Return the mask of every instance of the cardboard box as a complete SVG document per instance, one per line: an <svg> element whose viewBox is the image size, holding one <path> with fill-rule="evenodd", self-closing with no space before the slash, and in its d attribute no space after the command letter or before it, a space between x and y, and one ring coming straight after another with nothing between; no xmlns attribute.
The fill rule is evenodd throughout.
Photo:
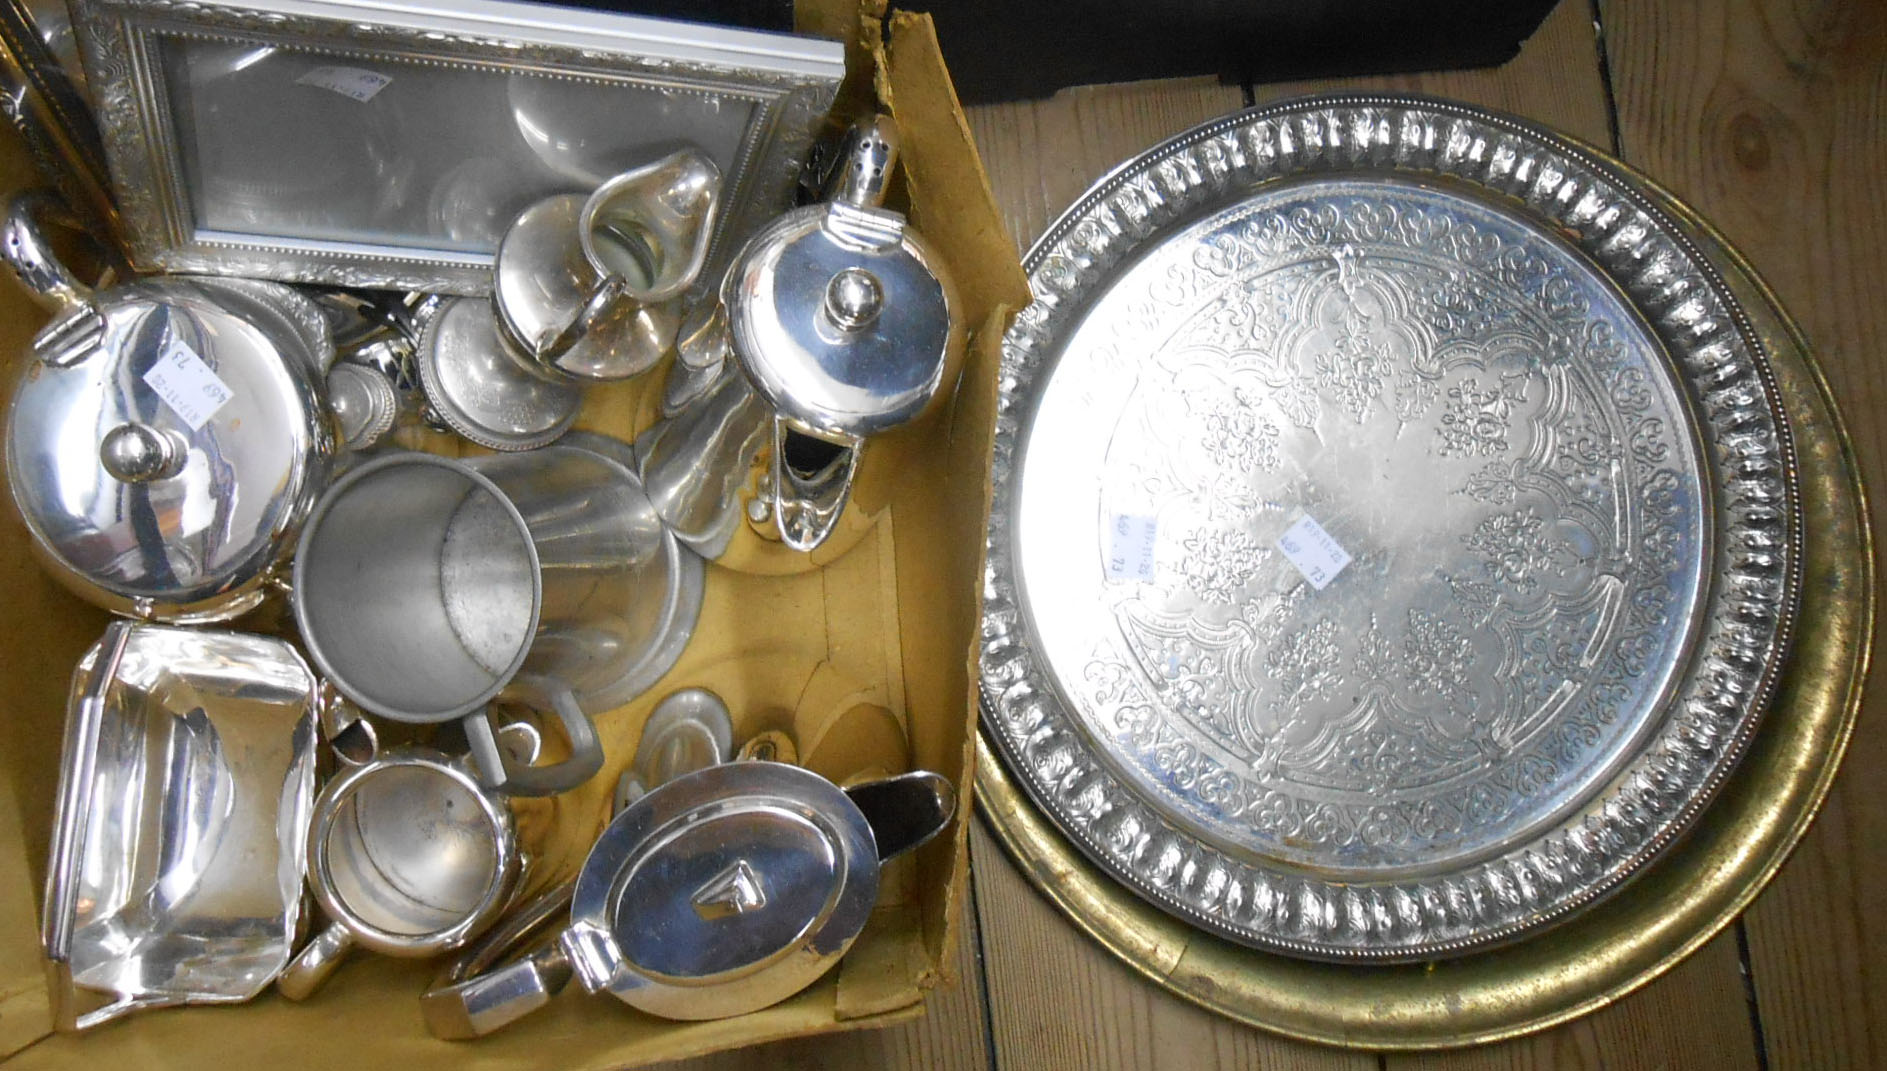
<svg viewBox="0 0 1887 1071"><path fill-rule="evenodd" d="M951 983L967 878L966 828L975 710L972 667L1000 335L1011 311L1027 300L1027 286L997 214L926 16L884 15L882 0L801 3L801 28L848 38L851 70L842 108L887 107L903 129L902 184L893 191L954 272L972 337L958 390L931 418L871 443L846 532L810 564L746 532L730 560L741 568L711 567L696 637L680 664L647 697L598 719L609 758L604 774L566 797L519 805L522 837L535 858L531 889L575 869L605 818L609 791L655 699L679 686L706 684L728 700L742 735L773 727L796 730L830 775L916 765L948 774L963 795L952 829L888 873L879 909L838 970L790 1001L739 1018L697 1023L672 1023L639 1014L606 995L586 996L575 986L548 1008L496 1035L473 1042L441 1042L424 1031L417 1003L437 964L357 953L313 999L296 1005L269 993L246 1005L152 1010L81 1035L50 1034L50 999L40 956L38 915L71 669L103 630L106 616L63 591L33 564L18 516L0 522L0 589L8 593L0 625L0 1053L20 1068L83 1066L158 1068L347 1066L361 1068L614 1067L666 1060L787 1037L886 1024L920 1014L926 990ZM583 423L628 438L648 419L651 382L593 391ZM0 352L22 356L42 318L17 286L0 285ZM32 181L29 161L15 137L0 138L0 186L14 190ZM857 716L876 707L891 716Z"/></svg>

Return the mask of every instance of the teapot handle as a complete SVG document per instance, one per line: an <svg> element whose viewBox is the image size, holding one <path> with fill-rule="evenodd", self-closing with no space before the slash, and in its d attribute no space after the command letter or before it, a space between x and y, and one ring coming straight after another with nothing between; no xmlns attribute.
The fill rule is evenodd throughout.
<svg viewBox="0 0 1887 1071"><path fill-rule="evenodd" d="M0 223L0 256L36 300L56 317L89 304L93 290L78 280L58 258L45 238L43 229L47 224L56 223L78 230L83 230L62 201L48 190L23 191L12 198L4 221Z"/></svg>
<svg viewBox="0 0 1887 1071"><path fill-rule="evenodd" d="M344 924L336 922L331 924L297 954L276 979L276 989L287 999L299 1002L311 996L341 964L353 947L353 936Z"/></svg>
<svg viewBox="0 0 1887 1071"><path fill-rule="evenodd" d="M449 1040L467 1040L489 1034L544 1006L568 984L574 972L560 942L554 943L503 965L426 991L420 1000L422 1017L433 1036Z"/></svg>

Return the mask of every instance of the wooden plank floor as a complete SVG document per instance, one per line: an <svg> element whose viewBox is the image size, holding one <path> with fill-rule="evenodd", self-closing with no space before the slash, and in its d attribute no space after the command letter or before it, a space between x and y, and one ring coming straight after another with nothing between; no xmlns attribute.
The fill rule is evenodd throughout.
<svg viewBox="0 0 1887 1071"><path fill-rule="evenodd" d="M1210 79L1081 88L1045 101L973 108L969 119L1012 234L1023 248L1093 180L1124 158L1195 123L1250 103L1332 86L1392 88L1446 95L1530 117L1616 152L1660 179L1719 225L1769 279L1815 344L1851 427L1871 487L1887 488L1887 304L1887 203L1887 4L1866 0L1564 0L1515 60L1498 69L1292 85L1219 86ZM1426 1057L1381 1057L1305 1045L1219 1019L1145 982L1073 928L1033 890L984 829L972 831L976 925L964 928L959 987L935 1000L925 1020L885 1030L774 1045L685 1066L723 1070L785 1067L1072 1069L1315 1068L1887 1068L1887 930L1864 914L1887 884L1887 790L1883 695L1874 692L1829 805L1799 852L1741 922L1668 975L1613 1007L1563 1027L1512 1043Z"/></svg>

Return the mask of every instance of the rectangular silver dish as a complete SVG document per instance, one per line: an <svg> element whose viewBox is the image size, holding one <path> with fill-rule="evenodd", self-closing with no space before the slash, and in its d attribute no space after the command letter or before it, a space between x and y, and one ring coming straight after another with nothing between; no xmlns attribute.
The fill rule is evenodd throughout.
<svg viewBox="0 0 1887 1071"><path fill-rule="evenodd" d="M314 677L291 646L279 639L235 633L155 626L117 620L83 659L74 674L44 906L42 937L58 1029L87 1029L141 1008L248 1000L269 984L288 961L299 920L306 834L315 777Z"/></svg>

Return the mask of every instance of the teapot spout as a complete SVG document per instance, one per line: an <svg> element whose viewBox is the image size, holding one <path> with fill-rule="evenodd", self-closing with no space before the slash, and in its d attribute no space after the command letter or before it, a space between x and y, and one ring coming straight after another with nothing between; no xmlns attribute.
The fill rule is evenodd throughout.
<svg viewBox="0 0 1887 1071"><path fill-rule="evenodd" d="M852 785L844 790L865 815L874 835L881 863L921 846L946 828L957 810L957 794L948 779L934 772L919 770L889 778Z"/></svg>
<svg viewBox="0 0 1887 1071"><path fill-rule="evenodd" d="M29 190L16 195L10 202L6 216L0 223L0 256L33 298L56 318L87 305L92 297L92 290L79 281L54 253L42 230L44 225L55 222L78 228L65 204L47 190Z"/></svg>
<svg viewBox="0 0 1887 1071"><path fill-rule="evenodd" d="M726 550L740 522L740 492L763 445L772 411L730 361L719 366L718 379L671 416L648 429L634 444L643 485L663 523L693 550L711 561Z"/></svg>
<svg viewBox="0 0 1887 1071"><path fill-rule="evenodd" d="M782 541L794 550L809 552L823 544L835 530L849 498L864 445L863 438L852 436L829 437L810 434L789 426L782 417L774 420L772 479L772 510Z"/></svg>

